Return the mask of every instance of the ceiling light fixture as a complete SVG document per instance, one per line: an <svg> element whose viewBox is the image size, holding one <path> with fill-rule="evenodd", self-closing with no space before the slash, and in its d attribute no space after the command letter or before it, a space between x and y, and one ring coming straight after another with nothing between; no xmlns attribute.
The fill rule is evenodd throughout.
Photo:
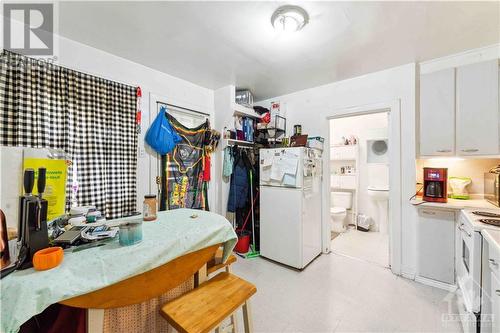
<svg viewBox="0 0 500 333"><path fill-rule="evenodd" d="M276 9L271 18L271 22L274 28L279 31L284 32L295 32L301 30L309 21L309 16L307 12L302 8L297 6L290 5L286 5Z"/></svg>

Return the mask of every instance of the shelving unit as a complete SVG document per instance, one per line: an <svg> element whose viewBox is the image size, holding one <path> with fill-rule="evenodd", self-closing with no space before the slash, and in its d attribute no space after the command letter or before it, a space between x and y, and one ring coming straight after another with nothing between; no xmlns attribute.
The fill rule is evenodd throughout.
<svg viewBox="0 0 500 333"><path fill-rule="evenodd" d="M225 139L225 146L232 146L236 145L243 146L253 146L254 144L254 142L247 141L234 139Z"/></svg>
<svg viewBox="0 0 500 333"><path fill-rule="evenodd" d="M353 204L351 210L351 223L357 228L358 207L359 179L358 175L359 171L359 145L332 145L330 148L330 158L331 170L336 170L343 166L350 166L354 167L355 172L353 173L336 174L332 171L331 176L331 191L348 191L353 193Z"/></svg>
<svg viewBox="0 0 500 333"><path fill-rule="evenodd" d="M267 137L265 138L268 140L268 144L271 146L276 147L280 141L278 140L283 137L286 133L286 118L278 115L276 115L274 121L274 127L267 127L258 129L257 127L256 131L258 132L265 133ZM270 135L269 131L273 131L274 129L274 135ZM282 121L283 128L277 127L279 126ZM270 143L273 142L273 144Z"/></svg>
<svg viewBox="0 0 500 333"><path fill-rule="evenodd" d="M256 118L260 118L260 115L256 113L253 109L236 103L233 103L232 106L233 111L233 116L237 116L248 117L256 119Z"/></svg>

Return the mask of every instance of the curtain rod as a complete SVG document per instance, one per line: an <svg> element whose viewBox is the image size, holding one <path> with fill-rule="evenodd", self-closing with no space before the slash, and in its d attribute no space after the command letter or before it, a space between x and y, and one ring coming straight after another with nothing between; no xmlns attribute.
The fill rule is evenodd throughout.
<svg viewBox="0 0 500 333"><path fill-rule="evenodd" d="M29 59L31 62L44 63L45 65L58 67L62 68L86 75L94 77L99 79L116 83L136 89L137 89L138 85L134 85L113 79L111 79L105 78L97 74L93 74L67 67L62 65L49 62L38 59L31 57L26 56L22 54L14 52L10 50L6 49L0 49L5 53L9 53L14 55L23 57Z"/></svg>
<svg viewBox="0 0 500 333"><path fill-rule="evenodd" d="M176 108L191 112L203 115L203 116L210 117L210 114L209 114L202 112L187 108L178 106L173 104L166 103L161 101L156 101L157 104L162 104L167 106Z"/></svg>

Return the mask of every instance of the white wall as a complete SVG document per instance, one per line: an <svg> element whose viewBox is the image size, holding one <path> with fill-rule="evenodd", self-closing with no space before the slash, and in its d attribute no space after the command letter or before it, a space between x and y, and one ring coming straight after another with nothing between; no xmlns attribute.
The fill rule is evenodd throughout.
<svg viewBox="0 0 500 333"><path fill-rule="evenodd" d="M416 230L417 216L415 208L407 201L414 193L416 179L415 170L416 143L415 139L416 119L415 113L416 87L416 67L414 63L405 65L366 75L313 88L282 96L274 97L258 104L267 105L273 100L280 101L287 111L287 121L288 135L292 134L293 124L302 124L304 133L327 137L329 129L327 118L337 115L345 108L387 102L387 103L399 101L401 109L401 126L402 184L401 192L402 214L402 235L401 272L406 276L413 277L416 270ZM326 201L326 193L322 193L325 199L323 204L324 218L329 215L325 209L330 206Z"/></svg>
<svg viewBox="0 0 500 333"><path fill-rule="evenodd" d="M388 169L387 165L369 165L367 162L367 140L376 139L388 138L388 120L387 113L377 113L364 115L339 118L330 120L330 144L337 144L341 142L343 136L346 137L353 135L358 138L359 155L358 168L355 175L359 178L359 187L357 199L358 201L358 213L367 215L373 218L375 222L379 225L377 207L369 197L367 191L369 184L369 176L368 167L375 167L381 170L378 171L388 173ZM331 167L339 166L347 163L337 162L330 163ZM336 170L330 169L331 175Z"/></svg>
<svg viewBox="0 0 500 333"><path fill-rule="evenodd" d="M142 122L142 130L139 137L137 194L137 209L142 211L142 202L145 194L151 193L156 194L158 190L150 184L156 175L150 172L150 164L156 164L156 157L144 148L144 136L150 122L149 112L150 108L149 97L150 93L160 96L168 103L206 113L213 117L214 111L214 94L213 90L201 87L184 80L166 74L83 44L58 36L59 51L57 64L63 66L80 71L142 88L142 109L143 113ZM21 184L6 184L2 182L0 199L4 197L5 191L11 192L12 188L20 190ZM209 202L210 206L215 206L215 186L209 186ZM2 162L2 181L4 178L3 173L11 170L5 167L7 161ZM151 105L151 110L156 113L156 105ZM0 207L4 210L4 201L0 200Z"/></svg>

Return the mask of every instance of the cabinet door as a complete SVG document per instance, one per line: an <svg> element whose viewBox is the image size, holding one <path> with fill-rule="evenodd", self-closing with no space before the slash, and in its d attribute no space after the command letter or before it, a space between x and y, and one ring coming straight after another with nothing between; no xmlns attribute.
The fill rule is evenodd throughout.
<svg viewBox="0 0 500 333"><path fill-rule="evenodd" d="M489 296L491 300L491 332L500 332L500 282L495 274L491 272L490 278L491 276L491 287Z"/></svg>
<svg viewBox="0 0 500 333"><path fill-rule="evenodd" d="M455 154L455 68L435 72L421 75L420 80L420 155L427 156L446 156Z"/></svg>
<svg viewBox="0 0 500 333"><path fill-rule="evenodd" d="M455 280L455 215L453 211L436 210L424 208L419 209L418 238L418 275L427 278L450 284L454 284Z"/></svg>
<svg viewBox="0 0 500 333"><path fill-rule="evenodd" d="M498 100L499 94L498 60L494 60L460 67L457 70L457 111L456 115L457 127L457 151L459 155L495 155L499 154L499 121L500 121Z"/></svg>

